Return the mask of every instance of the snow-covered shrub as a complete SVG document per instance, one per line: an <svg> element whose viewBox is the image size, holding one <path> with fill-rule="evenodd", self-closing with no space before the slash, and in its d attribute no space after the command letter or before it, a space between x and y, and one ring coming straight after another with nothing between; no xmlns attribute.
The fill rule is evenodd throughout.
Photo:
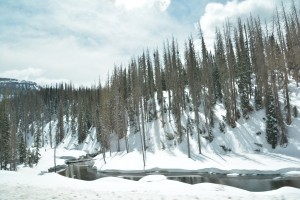
<svg viewBox="0 0 300 200"><path fill-rule="evenodd" d="M167 140L172 141L170 140L174 140L175 137L174 134L168 132L167 131L165 135L167 139Z"/></svg>

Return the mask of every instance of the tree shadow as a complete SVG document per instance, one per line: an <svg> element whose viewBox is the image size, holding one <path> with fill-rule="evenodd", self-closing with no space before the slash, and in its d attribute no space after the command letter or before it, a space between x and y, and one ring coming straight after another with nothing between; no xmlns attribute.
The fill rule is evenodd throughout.
<svg viewBox="0 0 300 200"><path fill-rule="evenodd" d="M246 160L248 160L255 163L262 165L264 165L264 164L260 162L255 159L251 158L248 156L246 155L248 154L245 155L237 153L235 153L235 152L231 154L235 155L235 157L244 158Z"/></svg>
<svg viewBox="0 0 300 200"><path fill-rule="evenodd" d="M299 164L299 169L300 167L300 161L298 160L296 160L292 158L287 157L284 155L280 156L280 154L266 153L262 153L263 156L264 154L264 156L279 160L279 161L290 162L290 163Z"/></svg>

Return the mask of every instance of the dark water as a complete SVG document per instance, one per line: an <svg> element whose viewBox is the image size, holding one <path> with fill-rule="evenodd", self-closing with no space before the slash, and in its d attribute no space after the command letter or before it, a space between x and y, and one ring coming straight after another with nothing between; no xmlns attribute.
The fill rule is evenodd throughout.
<svg viewBox="0 0 300 200"><path fill-rule="evenodd" d="M182 182L191 184L204 183L212 183L226 185L235 187L250 191L258 192L263 191L268 191L280 188L286 186L294 187L300 189L300 176L291 176L269 175L251 175L235 176L233 177L222 174L195 173L175 173L165 172L143 173L102 173L93 168L91 163L82 163L78 164L72 164L68 165L67 169L58 173L67 177L74 178L84 180L94 180L100 178L111 176L115 177L119 177L136 181L140 180L144 176L155 174L160 174L165 175L168 179Z"/></svg>
<svg viewBox="0 0 300 200"><path fill-rule="evenodd" d="M213 183L231 186L238 188L244 189L245 190L258 192L261 191L268 191L280 188L286 186L294 187L296 188L300 188L300 177L287 177L272 175L261 175L257 176L249 175L245 176L229 177L227 175L213 174L215 175L208 174L204 174L199 176L179 177L169 177L169 179L176 180L183 182L192 184L208 182L209 183Z"/></svg>

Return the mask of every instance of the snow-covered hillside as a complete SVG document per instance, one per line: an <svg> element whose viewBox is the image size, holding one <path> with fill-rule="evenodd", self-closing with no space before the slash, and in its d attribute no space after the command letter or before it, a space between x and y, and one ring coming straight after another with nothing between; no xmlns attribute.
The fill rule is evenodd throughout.
<svg viewBox="0 0 300 200"><path fill-rule="evenodd" d="M222 104L220 103L215 106L216 124L212 131L214 139L211 142L201 135L201 142L202 154L198 153L197 133L192 132L190 138L191 158L188 158L187 141L186 134L184 135L182 143L178 143L175 136L175 127L173 119L169 120L166 116L164 128L162 125L160 115L158 119L151 122L146 123L145 127L146 137L146 158L145 167L143 164L141 134L128 130L128 153L126 152L125 143L125 139L120 139L120 152L117 152L117 136L112 134L110 140L110 151L105 153L106 159L106 164L103 158L103 154L99 154L96 158L95 166L100 170L113 171L111 170L126 171L159 170L178 171L186 170L191 171L196 170L202 172L234 173L245 174L278 174L290 171L300 171L300 118L293 118L292 124L287 127L289 144L286 146L278 146L273 150L266 140L265 127L265 110L254 111L250 114L249 119L240 118L237 122L237 126L233 128L225 126L223 133L218 126L219 122L223 123L223 118L225 111ZM57 148L67 150L81 150L87 153L94 153L100 151L100 146L97 141L96 128L91 128L85 140L82 144L78 144L77 134L72 135L71 129L65 122L65 137ZM291 82L289 86L292 105L297 106L298 110L300 109L300 88L295 87L295 83ZM51 149L49 123L44 126L43 133L44 149ZM182 120L182 124L185 124L188 117L193 118L193 111L186 111ZM54 141L57 121L51 121L52 142ZM34 147L33 138L28 138L32 146Z"/></svg>

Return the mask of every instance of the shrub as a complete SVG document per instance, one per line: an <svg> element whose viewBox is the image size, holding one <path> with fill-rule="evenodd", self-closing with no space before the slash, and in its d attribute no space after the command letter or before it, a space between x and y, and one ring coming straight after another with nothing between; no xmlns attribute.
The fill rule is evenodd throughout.
<svg viewBox="0 0 300 200"><path fill-rule="evenodd" d="M224 151L225 152L231 152L231 149L226 147L225 145L220 145L220 146Z"/></svg>

